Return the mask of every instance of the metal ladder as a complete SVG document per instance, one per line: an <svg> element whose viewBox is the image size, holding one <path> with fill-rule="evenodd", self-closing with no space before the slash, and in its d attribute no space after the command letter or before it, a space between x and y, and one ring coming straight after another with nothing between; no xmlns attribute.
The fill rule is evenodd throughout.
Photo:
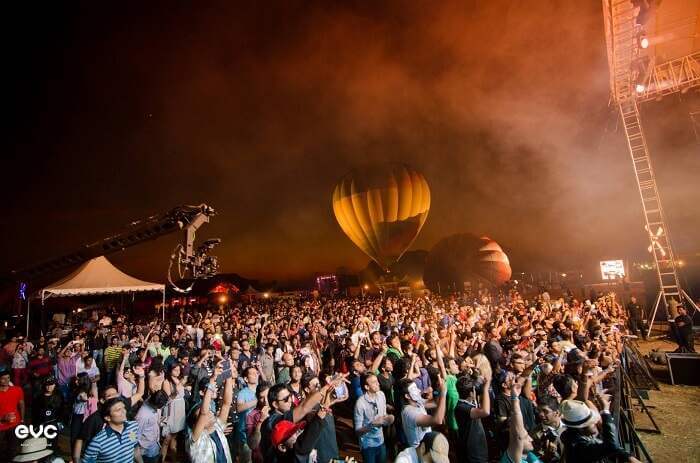
<svg viewBox="0 0 700 463"><path fill-rule="evenodd" d="M642 203L647 230L650 236L651 250L655 261L660 290L667 308L672 299L679 303L683 299L676 266L676 261L671 244L668 227L666 223L646 142L642 128L640 116L636 100L632 98L620 103L620 111Z"/></svg>

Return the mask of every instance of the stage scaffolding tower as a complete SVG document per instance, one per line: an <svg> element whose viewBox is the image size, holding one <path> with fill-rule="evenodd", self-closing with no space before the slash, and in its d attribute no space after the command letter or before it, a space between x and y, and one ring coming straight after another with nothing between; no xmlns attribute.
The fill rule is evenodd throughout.
<svg viewBox="0 0 700 463"><path fill-rule="evenodd" d="M640 116L639 105L644 102L679 93L685 93L700 86L700 39L697 34L700 29L700 2L684 0L667 0L660 4L645 0L602 0L610 79L611 95L619 111L635 174L645 220L645 229L649 236L650 243L649 250L653 256L658 279L659 291L649 326L649 333L657 312L661 306L667 318L674 314L676 305L686 299L694 312L699 309L681 286L678 274L678 262L672 245L670 232L663 209ZM656 63L657 56L669 57L673 57L661 63Z"/></svg>

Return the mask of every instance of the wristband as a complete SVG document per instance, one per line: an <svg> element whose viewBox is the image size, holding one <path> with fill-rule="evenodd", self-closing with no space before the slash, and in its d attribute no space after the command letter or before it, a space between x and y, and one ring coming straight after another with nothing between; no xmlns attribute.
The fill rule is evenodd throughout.
<svg viewBox="0 0 700 463"><path fill-rule="evenodd" d="M513 402L514 401L518 400L518 396L516 395L511 394L510 398Z"/></svg>

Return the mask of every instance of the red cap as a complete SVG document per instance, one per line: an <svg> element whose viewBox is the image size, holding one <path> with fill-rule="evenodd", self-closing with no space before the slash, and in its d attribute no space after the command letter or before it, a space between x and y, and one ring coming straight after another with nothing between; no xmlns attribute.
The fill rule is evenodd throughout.
<svg viewBox="0 0 700 463"><path fill-rule="evenodd" d="M303 421L295 425L292 421L286 420L282 420L274 425L271 437L272 442L275 447L285 442L295 433L300 429L304 428L305 422Z"/></svg>

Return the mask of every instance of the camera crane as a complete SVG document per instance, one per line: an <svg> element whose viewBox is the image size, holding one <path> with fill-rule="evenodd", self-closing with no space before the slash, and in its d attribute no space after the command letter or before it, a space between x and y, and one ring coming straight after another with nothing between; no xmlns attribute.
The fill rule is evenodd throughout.
<svg viewBox="0 0 700 463"><path fill-rule="evenodd" d="M187 288L181 288L173 281L172 272L175 267L178 279L203 279L213 277L218 271L218 262L216 256L211 256L207 253L220 243L221 239L209 239L195 249L194 245L196 230L209 221L215 214L214 209L204 203L197 206L178 206L165 213L151 216L131 223L125 231L84 246L77 250L62 256L48 260L34 266L11 272L12 278L16 280L32 280L88 261L99 256L105 256L145 242L150 241L177 231L184 230L184 241L178 244L171 255L168 273L168 281L177 292L186 293L192 289L192 284Z"/></svg>

